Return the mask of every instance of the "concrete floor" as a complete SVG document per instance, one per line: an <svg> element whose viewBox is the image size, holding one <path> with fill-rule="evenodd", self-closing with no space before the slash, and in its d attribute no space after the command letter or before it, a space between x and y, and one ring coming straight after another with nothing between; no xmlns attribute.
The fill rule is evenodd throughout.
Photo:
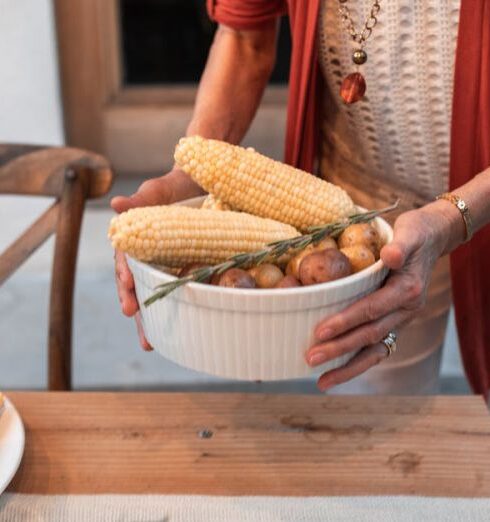
<svg viewBox="0 0 490 522"><path fill-rule="evenodd" d="M315 393L314 381L306 380L277 383L244 383L230 382L184 369L153 353L145 353L139 347L133 321L120 315L113 277L112 251L106 237L107 225L112 214L105 203L88 207L85 215L79 253L75 302L74 345L74 384L76 388L142 388L247 391L294 392ZM53 241L49 240L0 290L0 388L45 388L47 307L49 296L49 284ZM0 207L0 252L50 203L48 199L38 198L3 197ZM445 393L467 393L468 389L462 370L453 325L451 320L443 359L441 391ZM116 189L119 193L130 193L138 182L119 183Z"/></svg>

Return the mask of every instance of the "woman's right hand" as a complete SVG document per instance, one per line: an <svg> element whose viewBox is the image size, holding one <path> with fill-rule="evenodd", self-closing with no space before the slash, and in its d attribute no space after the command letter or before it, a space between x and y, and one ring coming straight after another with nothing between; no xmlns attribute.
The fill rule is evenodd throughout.
<svg viewBox="0 0 490 522"><path fill-rule="evenodd" d="M111 201L112 208L118 213L137 207L170 204L185 199L204 194L202 189L191 180L189 176L179 169L175 168L164 176L145 181L134 194L128 197L122 196L116 196ZM145 337L142 326L138 303L135 292L134 280L123 253L115 250L115 269L117 290L123 314L129 317L135 316L140 343L143 349L147 351L153 350Z"/></svg>

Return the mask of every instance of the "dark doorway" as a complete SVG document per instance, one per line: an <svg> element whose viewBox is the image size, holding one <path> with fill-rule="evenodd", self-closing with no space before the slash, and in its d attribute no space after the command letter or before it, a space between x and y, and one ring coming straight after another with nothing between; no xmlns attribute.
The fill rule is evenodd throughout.
<svg viewBox="0 0 490 522"><path fill-rule="evenodd" d="M125 85L186 84L194 84L199 81L216 28L215 24L208 17L205 6L205 0L120 0L122 47L123 81ZM283 84L288 80L291 44L288 18L282 18L276 66L272 76L272 83Z"/></svg>

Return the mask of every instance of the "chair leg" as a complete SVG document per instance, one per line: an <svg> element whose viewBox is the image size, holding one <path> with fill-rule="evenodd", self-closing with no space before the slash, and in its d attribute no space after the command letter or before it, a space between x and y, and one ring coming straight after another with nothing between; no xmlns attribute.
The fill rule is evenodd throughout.
<svg viewBox="0 0 490 522"><path fill-rule="evenodd" d="M87 188L88 173L79 167L68 167L65 173L63 192L60 201L60 209L56 232L56 240L54 253L50 300L49 320L48 359L48 390L71 390L72 333L73 301L77 255L81 225Z"/></svg>

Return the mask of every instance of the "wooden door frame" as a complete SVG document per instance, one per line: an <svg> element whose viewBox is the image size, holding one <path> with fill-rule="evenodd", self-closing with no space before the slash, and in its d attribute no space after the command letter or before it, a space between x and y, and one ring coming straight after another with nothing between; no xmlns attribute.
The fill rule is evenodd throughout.
<svg viewBox="0 0 490 522"><path fill-rule="evenodd" d="M122 84L118 0L54 0L61 84L63 101L65 134L67 144L104 154L110 159L117 173L148 175L158 173L170 166L174 144L183 133L191 114L196 91L196 86L183 85L142 87L127 87ZM276 157L281 156L287 88L282 86L271 86L266 91L261 110L246 142Z"/></svg>

